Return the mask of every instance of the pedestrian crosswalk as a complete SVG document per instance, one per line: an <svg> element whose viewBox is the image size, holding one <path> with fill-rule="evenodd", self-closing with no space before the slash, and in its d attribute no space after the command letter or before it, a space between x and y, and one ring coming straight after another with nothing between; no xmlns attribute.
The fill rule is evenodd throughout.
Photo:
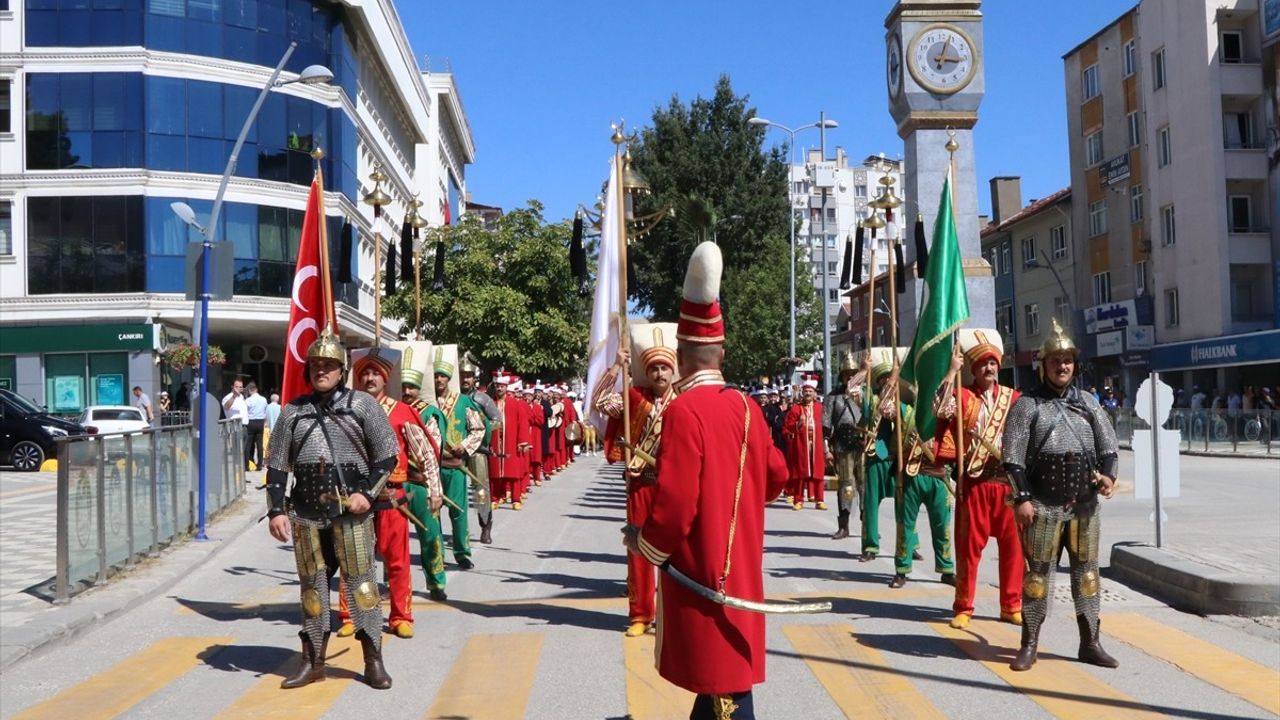
<svg viewBox="0 0 1280 720"><path fill-rule="evenodd" d="M952 629L943 619L923 623L951 652L930 650L959 662L966 657L979 665L983 685L1021 696L1044 717L1104 719L1163 717L1172 710L1160 687L1113 684L1105 674L1074 661L1074 648L1042 643L1039 662L1029 672L1013 673L1007 666L1021 639L1017 627L977 616L965 630ZM866 630L876 620L845 615L823 623L774 619L788 647L770 647L783 656L798 658L827 695L829 714L815 717L944 718L951 714L930 675L908 668L904 659ZM395 668L398 717L465 718L496 720L567 716L538 705L534 687L540 672L563 672L564 668L546 668L549 634L533 631L469 635L433 682L417 684ZM261 637L195 636L163 638L143 647L101 671L11 716L18 720L150 716L135 709L173 683L217 683L216 676L198 672L202 665L217 665L219 653L237 654L237 646L253 646ZM1257 709L1250 717L1280 716L1280 671L1141 613L1106 614L1103 629L1107 642L1161 660L1174 672ZM298 658L292 655L227 698L221 686L193 696L220 698L206 709L193 702L184 718L338 718L355 693L370 692L361 682L362 656L358 641L333 637L328 645L328 680L292 691L279 690L280 679L294 668ZM616 632L583 662L593 668L622 665L626 692L611 702L631 720L686 718L693 696L661 679L653 665L654 635L626 638ZM613 598L554 599L562 607L613 605ZM223 607L224 613L258 614L262 604ZM767 683L756 690L760 695L789 692L785 683ZM1188 717L1211 717L1194 711Z"/></svg>

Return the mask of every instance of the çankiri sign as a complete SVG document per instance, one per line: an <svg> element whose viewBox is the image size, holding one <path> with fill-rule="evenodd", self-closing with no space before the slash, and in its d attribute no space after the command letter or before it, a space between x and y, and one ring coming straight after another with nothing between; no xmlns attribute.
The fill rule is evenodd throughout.
<svg viewBox="0 0 1280 720"><path fill-rule="evenodd" d="M1280 363L1280 330L1267 331L1202 340L1157 345L1152 351L1151 362L1153 370L1160 371L1269 363Z"/></svg>

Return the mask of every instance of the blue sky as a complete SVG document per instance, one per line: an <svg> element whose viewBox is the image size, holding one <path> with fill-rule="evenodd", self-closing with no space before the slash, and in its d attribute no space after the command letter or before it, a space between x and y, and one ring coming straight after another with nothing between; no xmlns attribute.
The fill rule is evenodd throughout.
<svg viewBox="0 0 1280 720"><path fill-rule="evenodd" d="M666 106L674 93L684 101L710 94L719 75L728 73L736 93L748 95L759 116L793 127L816 121L821 110L841 124L827 135L829 155L838 144L854 158L881 152L896 158L904 152L887 109L884 75L884 20L894 3L889 0L838 0L828 3L672 1L658 0L627 5L569 0L401 4L397 5L415 53L434 71L453 71L477 146L476 163L468 168L467 183L474 201L510 209L535 198L545 203L547 220L567 219L579 202L591 205L608 170L610 122L624 118L629 128L647 125L655 107ZM1133 6L1133 0L1075 0L1068 4L1024 0L988 0L983 3L986 63L986 91L975 139L981 212L989 212L988 178L998 175L1021 175L1024 204L1068 185L1063 54ZM811 129L796 137L799 147L818 147L819 135ZM784 134L772 129L765 142L782 144Z"/></svg>

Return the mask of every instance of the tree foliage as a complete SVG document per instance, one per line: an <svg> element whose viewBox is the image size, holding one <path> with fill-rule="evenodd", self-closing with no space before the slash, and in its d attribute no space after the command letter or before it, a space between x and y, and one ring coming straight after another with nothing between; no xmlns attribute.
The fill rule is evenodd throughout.
<svg viewBox="0 0 1280 720"><path fill-rule="evenodd" d="M644 128L630 148L636 168L647 177L654 194L638 202L638 213L683 205L691 194L704 198L716 211L712 233L723 251L725 266L721 297L727 328L725 373L731 379L741 381L782 370L782 360L788 353L789 323L789 227L788 172L783 149L763 150L764 130L747 123L756 114L745 96L735 95L728 76L720 76L711 98L698 97L686 105L675 95L666 108L655 108L651 126ZM662 222L646 237L632 244L630 250L636 282L629 289L633 298L659 320L678 317L684 271L698 238L679 222ZM809 279L808 264L796 263L797 355L808 356L820 345L820 303Z"/></svg>
<svg viewBox="0 0 1280 720"><path fill-rule="evenodd" d="M507 212L490 231L474 217L464 217L460 224L427 230L423 239L422 274L422 337L437 343L455 343L476 356L486 371L502 367L528 377L550 380L564 380L584 372L589 320L590 299L577 295L577 283L571 277L567 248L570 229L566 223L545 224L540 203L531 200L527 207ZM401 283L396 295L384 300L384 314L402 320L402 335L413 337L415 311L413 282ZM433 292L430 288L436 242L441 238L446 245L445 291Z"/></svg>

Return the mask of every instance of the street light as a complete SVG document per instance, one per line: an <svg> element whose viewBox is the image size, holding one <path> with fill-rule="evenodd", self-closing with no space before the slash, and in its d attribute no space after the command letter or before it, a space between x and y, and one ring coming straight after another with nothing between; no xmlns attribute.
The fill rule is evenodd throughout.
<svg viewBox="0 0 1280 720"><path fill-rule="evenodd" d="M207 445L206 398L210 396L208 378L208 312L210 275L209 258L221 208L229 181L234 172L246 138L271 89L294 83L313 85L332 81L333 74L328 68L318 65L307 66L295 79L280 81L279 76L297 46L297 42L291 42L260 92L244 123L230 155L216 193L208 224L202 227L197 221L195 213L188 204L179 201L170 205L181 221L200 232L203 240L200 260L199 291L197 295L201 347L197 388L200 400L197 427L198 461L198 525L195 540L207 540L206 529Z"/></svg>
<svg viewBox="0 0 1280 720"><path fill-rule="evenodd" d="M1026 269L1049 269L1058 285L1070 309L1075 307L1070 294L1066 288L1056 268L1049 259L1044 250L1040 249L1039 253L1041 258L1031 257L1025 264ZM1076 334L1074 318L1067 319L1072 341L1075 342ZM1078 372L1075 377L1076 382L1080 381Z"/></svg>
<svg viewBox="0 0 1280 720"><path fill-rule="evenodd" d="M818 122L792 128L761 117L753 117L747 120L749 125L764 127L772 127L786 132L789 137L788 154L788 197L790 236L790 318L789 357L793 359L796 355L795 290L795 220L790 181L790 170L794 163L796 134L809 128L818 128L822 129L822 153L825 160L825 129L839 127L835 120L825 118L825 114L820 112L820 118ZM824 296L823 300L824 322L824 335L827 329L827 316L824 274ZM825 272L825 239L824 237L823 266ZM794 368L788 368L788 381ZM824 192L824 227L825 231L825 190Z"/></svg>

